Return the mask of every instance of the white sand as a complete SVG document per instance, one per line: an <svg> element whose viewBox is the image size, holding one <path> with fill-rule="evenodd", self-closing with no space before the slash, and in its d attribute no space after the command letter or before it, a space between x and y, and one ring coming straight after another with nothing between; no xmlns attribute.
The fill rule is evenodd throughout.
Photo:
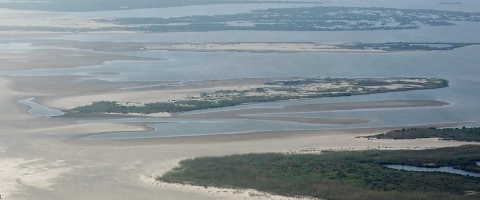
<svg viewBox="0 0 480 200"><path fill-rule="evenodd" d="M50 186L54 185L55 179L63 174L71 171L71 168L65 167L62 160L45 164L41 159L27 160L16 158L2 158L0 161L0 195L2 195L2 199L9 199L10 195L23 192L25 190L25 186L33 187L39 189L51 190Z"/></svg>

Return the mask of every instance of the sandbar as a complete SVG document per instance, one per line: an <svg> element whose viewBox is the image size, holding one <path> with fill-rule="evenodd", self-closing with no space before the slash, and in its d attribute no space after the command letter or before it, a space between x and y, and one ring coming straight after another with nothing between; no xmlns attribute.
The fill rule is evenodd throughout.
<svg viewBox="0 0 480 200"><path fill-rule="evenodd" d="M382 53L386 52L381 50L367 49L351 49L339 47L337 43L323 43L319 44L315 43L303 43L299 42L283 43L265 43L261 42L255 43L206 43L202 44L180 43L174 43L170 44L166 43L149 44L145 45L145 49L152 50L161 50L184 51L197 51L201 52L222 51L254 52L258 53L267 52L281 52L285 53L300 52L325 52L348 53Z"/></svg>

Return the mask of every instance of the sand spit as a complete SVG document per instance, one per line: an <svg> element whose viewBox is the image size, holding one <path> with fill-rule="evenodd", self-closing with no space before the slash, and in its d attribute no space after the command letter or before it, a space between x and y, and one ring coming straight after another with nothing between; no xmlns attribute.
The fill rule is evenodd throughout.
<svg viewBox="0 0 480 200"><path fill-rule="evenodd" d="M285 53L300 52L325 52L348 53L384 53L385 51L369 49L363 50L350 49L338 47L338 44L332 43L323 43L319 44L313 43L297 43L291 42L293 43L208 43L200 44L182 43L170 44L166 43L150 44L145 45L145 48L149 50L161 50L184 51L214 52L217 51L228 51L251 52L259 53L270 52L281 52Z"/></svg>
<svg viewBox="0 0 480 200"><path fill-rule="evenodd" d="M326 53L330 52L335 53L386 53L387 51L371 49L352 49L341 47L342 43L315 43L293 42L253 42L231 43L205 43L201 44L189 43L147 42L105 42L101 41L97 42L80 42L65 40L41 40L27 39L21 41L42 45L54 45L65 48L76 48L89 49L97 51L115 52L116 51L134 51L157 50L180 51L213 52L240 52L263 53L275 52L282 53Z"/></svg>
<svg viewBox="0 0 480 200"><path fill-rule="evenodd" d="M233 52L240 52L263 53L275 52L282 53L326 53L330 52L335 53L386 53L387 51L371 49L351 49L339 46L343 43L314 43L292 42L264 42L222 43L205 43L201 44L189 43L176 43L154 42L144 43L146 42L80 42L64 40L50 40L46 41L42 40L23 40L22 41L41 45L42 44L54 45L66 48L74 48L91 49L97 51L134 51L157 50L180 51L213 52Z"/></svg>

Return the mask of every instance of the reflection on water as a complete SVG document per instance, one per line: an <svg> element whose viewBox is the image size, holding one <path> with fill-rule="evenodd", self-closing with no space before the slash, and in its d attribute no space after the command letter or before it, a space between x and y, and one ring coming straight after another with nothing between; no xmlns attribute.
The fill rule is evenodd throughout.
<svg viewBox="0 0 480 200"><path fill-rule="evenodd" d="M392 169L402 170L420 172L443 172L457 174L467 176L480 177L480 173L474 173L461 170L457 169L454 169L454 167L447 167L431 168L419 167L403 165L383 165L385 166Z"/></svg>

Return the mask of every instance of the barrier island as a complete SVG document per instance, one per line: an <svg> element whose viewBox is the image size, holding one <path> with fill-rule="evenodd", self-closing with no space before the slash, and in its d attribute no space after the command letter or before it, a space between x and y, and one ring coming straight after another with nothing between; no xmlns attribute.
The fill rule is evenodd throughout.
<svg viewBox="0 0 480 200"><path fill-rule="evenodd" d="M94 102L90 105L81 106L70 110L70 113L140 113L145 114L165 112L170 113L174 113L205 109L218 108L238 105L248 103L271 102L285 100L304 99L361 95L380 93L418 90L433 89L447 87L449 83L447 80L434 78L401 78L396 77L392 78L287 78L284 80L273 79L270 81L255 85L244 90L217 90L213 92L203 92L193 93L178 99L148 103L140 103L109 101L104 101Z"/></svg>

